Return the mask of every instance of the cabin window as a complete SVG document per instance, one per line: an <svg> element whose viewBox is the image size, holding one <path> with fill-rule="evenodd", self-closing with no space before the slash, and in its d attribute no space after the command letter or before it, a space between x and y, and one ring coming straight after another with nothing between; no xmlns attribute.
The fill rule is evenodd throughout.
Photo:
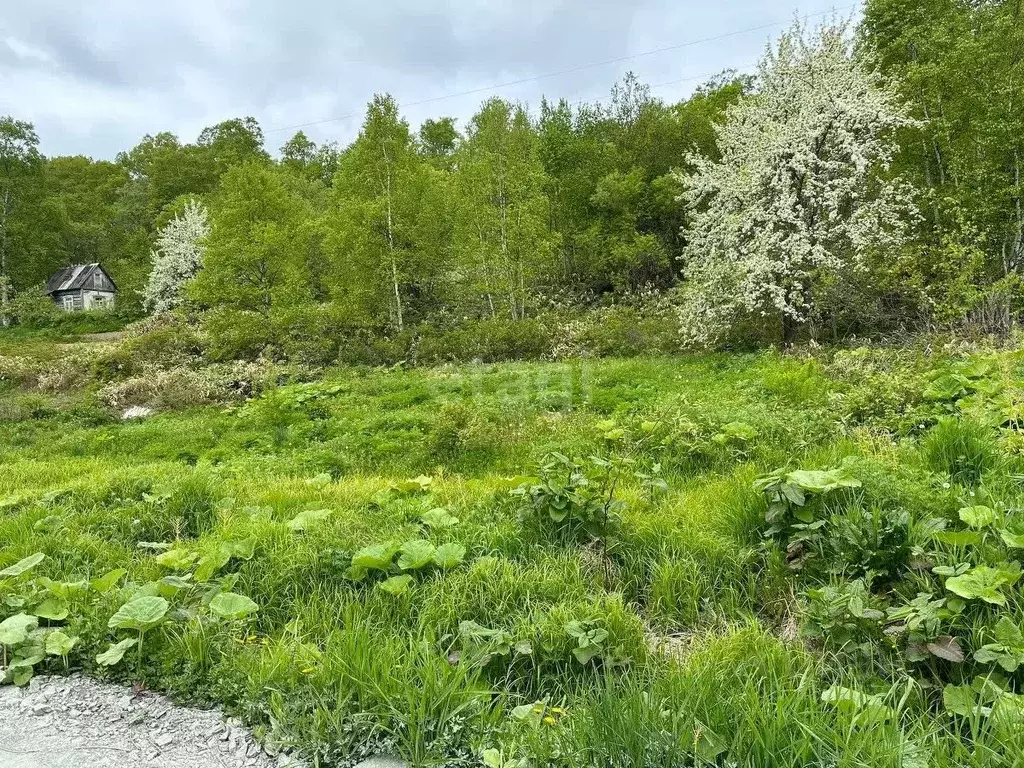
<svg viewBox="0 0 1024 768"><path fill-rule="evenodd" d="M102 287L102 277L99 272L95 272L92 277L93 286L97 288Z"/></svg>
<svg viewBox="0 0 1024 768"><path fill-rule="evenodd" d="M74 311L74 299L73 295L65 295L63 298L63 306L65 311Z"/></svg>

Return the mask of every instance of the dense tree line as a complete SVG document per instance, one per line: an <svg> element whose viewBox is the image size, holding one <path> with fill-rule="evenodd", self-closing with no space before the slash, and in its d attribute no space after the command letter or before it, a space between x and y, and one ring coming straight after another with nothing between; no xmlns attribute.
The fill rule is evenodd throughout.
<svg viewBox="0 0 1024 768"><path fill-rule="evenodd" d="M1018 311L1018 275L1024 264L1021 164L1024 160L1024 27L1020 1L870 0L857 30L836 23L814 32L796 25L772 47L754 76L723 75L680 103L664 103L632 75L614 87L608 104L542 101L536 110L493 97L463 127L450 117L427 121L415 132L389 95L374 96L358 137L347 147L315 144L300 131L271 158L260 126L251 118L230 120L203 130L193 144L167 133L147 137L111 162L78 157L42 157L33 126L9 117L0 121L0 300L31 293L51 272L70 262L102 261L118 281L127 307L166 309L183 302L205 313L210 328L222 336L265 341L357 328L369 334L400 335L420 325L490 318L516 324L556 307L585 307L657 294L678 307L684 334L707 343L741 331L759 338L885 332L899 327L950 326L973 319L1004 328Z"/></svg>

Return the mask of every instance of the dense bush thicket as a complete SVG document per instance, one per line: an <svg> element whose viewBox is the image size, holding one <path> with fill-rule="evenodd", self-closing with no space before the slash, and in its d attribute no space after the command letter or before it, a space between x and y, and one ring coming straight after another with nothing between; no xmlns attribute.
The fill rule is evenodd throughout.
<svg viewBox="0 0 1024 768"><path fill-rule="evenodd" d="M360 135L350 146L316 145L299 132L271 159L254 119L230 120L204 130L193 144L166 133L148 136L113 162L40 155L32 125L4 117L0 184L9 203L0 224L5 316L29 325L60 325L40 303L36 285L68 261L101 261L116 276L127 309L185 304L204 312L212 356L222 359L271 353L309 359L376 360L529 357L579 345L599 352L672 347L671 304L694 337L728 316L713 341L746 344L808 336L821 340L924 328L973 326L1003 333L1020 311L1019 271L1024 265L1021 165L1022 29L1018 4L930 0L869 0L857 33L839 24L812 33L797 26L783 36L753 77L727 73L678 104L662 102L631 75L613 89L610 103L579 106L544 100L534 112L494 97L461 128L450 117L427 121L414 132L388 95L373 98ZM636 305L641 294L661 308L664 325L611 305Z"/></svg>

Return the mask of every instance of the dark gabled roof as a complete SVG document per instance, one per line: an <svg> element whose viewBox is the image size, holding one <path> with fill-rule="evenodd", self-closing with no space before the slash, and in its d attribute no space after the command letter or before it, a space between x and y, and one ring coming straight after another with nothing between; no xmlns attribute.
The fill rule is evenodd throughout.
<svg viewBox="0 0 1024 768"><path fill-rule="evenodd" d="M98 269L103 272L116 290L116 284L99 262L89 264L71 265L53 274L48 280L46 286L46 293L50 294L61 291L76 290L84 287L89 277Z"/></svg>

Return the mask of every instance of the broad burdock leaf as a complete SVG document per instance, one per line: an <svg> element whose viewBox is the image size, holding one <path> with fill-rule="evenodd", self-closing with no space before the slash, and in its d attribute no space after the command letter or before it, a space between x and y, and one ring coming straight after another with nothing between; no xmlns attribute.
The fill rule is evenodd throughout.
<svg viewBox="0 0 1024 768"><path fill-rule="evenodd" d="M125 652L138 642L137 639L130 638L109 646L107 650L101 653L96 656L96 662L102 666L113 666L119 663L123 658Z"/></svg>
<svg viewBox="0 0 1024 768"><path fill-rule="evenodd" d="M380 570L385 571L390 569L393 560L399 549L398 542L388 542L366 547L357 551L353 557L352 563L353 567L363 570Z"/></svg>
<svg viewBox="0 0 1024 768"><path fill-rule="evenodd" d="M436 551L434 545L424 539L409 540L402 544L399 550L398 566L403 570L416 570L424 567L432 562Z"/></svg>
<svg viewBox="0 0 1024 768"><path fill-rule="evenodd" d="M585 665L601 654L602 648L597 645L586 645L588 646L574 648L572 652L574 656L580 663Z"/></svg>
<svg viewBox="0 0 1024 768"><path fill-rule="evenodd" d="M965 376L958 374L944 374L935 379L922 393L925 399L936 401L953 401L966 393L966 386L970 382Z"/></svg>
<svg viewBox="0 0 1024 768"><path fill-rule="evenodd" d="M41 661L45 658L45 654L35 648L30 651L20 651L11 661L9 665L11 668L28 667L32 667Z"/></svg>
<svg viewBox="0 0 1024 768"><path fill-rule="evenodd" d="M221 542L214 551L207 553L200 558L198 566L194 573L197 582L205 583L211 579L217 572L228 564L233 557L242 560L250 560L254 555L256 543L256 539L251 537L246 539Z"/></svg>
<svg viewBox="0 0 1024 768"><path fill-rule="evenodd" d="M394 483L391 486L392 489L401 493L424 493L430 490L433 483L433 478L425 475L421 475L414 478Z"/></svg>
<svg viewBox="0 0 1024 768"><path fill-rule="evenodd" d="M946 579L945 585L947 589L966 599L980 599L991 604L1005 606L1006 598L1002 591L1003 587L1011 586L1017 582L1021 576L1020 567L1017 563L1015 567L1004 563L1001 567L977 566L962 575L954 576Z"/></svg>
<svg viewBox="0 0 1024 768"><path fill-rule="evenodd" d="M40 577L37 582L45 587L54 596L63 600L69 601L87 594L90 585L87 581L67 582L62 582L54 581L44 577Z"/></svg>
<svg viewBox="0 0 1024 768"><path fill-rule="evenodd" d="M156 556L155 561L165 567L175 570L186 570L191 567L196 560L198 556L194 553L184 549L176 548L162 553Z"/></svg>
<svg viewBox="0 0 1024 768"><path fill-rule="evenodd" d="M1020 651L1024 651L1024 634L1018 626L1007 616L1002 616L994 629L994 633L996 638L999 643L1007 647Z"/></svg>
<svg viewBox="0 0 1024 768"><path fill-rule="evenodd" d="M959 547L976 546L981 543L981 534L976 531L938 531L931 536L940 542L952 547Z"/></svg>
<svg viewBox="0 0 1024 768"><path fill-rule="evenodd" d="M434 508L425 513L421 516L421 520L428 526L433 529L437 530L450 528L458 525L460 519L450 514L445 508Z"/></svg>
<svg viewBox="0 0 1024 768"><path fill-rule="evenodd" d="M217 550L202 556L194 573L194 576L197 582L204 583L210 580L218 571L229 563L232 556L219 547Z"/></svg>
<svg viewBox="0 0 1024 768"><path fill-rule="evenodd" d="M704 765L716 765L718 757L728 752L728 742L707 726L697 721L694 748L695 754Z"/></svg>
<svg viewBox="0 0 1024 768"><path fill-rule="evenodd" d="M158 595L170 598L183 589L192 586L191 575L180 576L176 575L169 575L160 579L158 583Z"/></svg>
<svg viewBox="0 0 1024 768"><path fill-rule="evenodd" d="M54 597L46 600L41 603L33 609L33 613L38 617L53 621L61 621L67 618L69 611L68 603L63 599Z"/></svg>
<svg viewBox="0 0 1024 768"><path fill-rule="evenodd" d="M527 640L517 642L512 646L516 654L527 656L533 654L533 644Z"/></svg>
<svg viewBox="0 0 1024 768"><path fill-rule="evenodd" d="M978 692L969 685L963 685L957 686L950 684L943 689L943 703L946 711L964 717L970 717L979 715L987 717L991 712L990 708L980 705Z"/></svg>
<svg viewBox="0 0 1024 768"><path fill-rule="evenodd" d="M33 568L45 559L46 554L39 552L27 557L12 565L0 570L0 578L21 576Z"/></svg>
<svg viewBox="0 0 1024 768"><path fill-rule="evenodd" d="M1024 664L1024 634L1018 626L1007 617L1003 616L996 625L994 631L996 642L983 646L974 652L974 659L980 663L989 663L996 662L1005 670L1010 673L1016 672L1018 668Z"/></svg>
<svg viewBox="0 0 1024 768"><path fill-rule="evenodd" d="M831 470L796 470L787 474L786 479L793 484L808 492L821 494L842 488L854 488L861 487L861 482L856 478L851 476L846 468L841 467Z"/></svg>
<svg viewBox="0 0 1024 768"><path fill-rule="evenodd" d="M243 560L250 560L254 556L256 544L256 540L253 536L247 539L227 541L222 543L220 549L225 552L232 558Z"/></svg>
<svg viewBox="0 0 1024 768"><path fill-rule="evenodd" d="M127 570L119 568L110 571L98 578L91 581L90 584L91 589L101 594L108 592L127 574Z"/></svg>
<svg viewBox="0 0 1024 768"><path fill-rule="evenodd" d="M259 606L247 596L230 592L223 592L217 594L210 602L210 610L220 617L229 620L240 620L259 610Z"/></svg>
<svg viewBox="0 0 1024 768"><path fill-rule="evenodd" d="M28 637L29 633L38 627L38 617L23 613L19 613L0 622L0 645L13 646L24 642Z"/></svg>
<svg viewBox="0 0 1024 768"><path fill-rule="evenodd" d="M435 565L443 569L451 568L460 564L464 561L466 550L463 545L455 543L448 543L438 546L433 557Z"/></svg>
<svg viewBox="0 0 1024 768"><path fill-rule="evenodd" d="M983 505L961 508L958 513L960 519L969 526L975 529L979 529L994 525L998 522L998 516L995 510Z"/></svg>
<svg viewBox="0 0 1024 768"><path fill-rule="evenodd" d="M57 630L47 634L45 641L45 649L48 654L62 657L67 656L78 642L79 637L70 637L62 631Z"/></svg>
<svg viewBox="0 0 1024 768"><path fill-rule="evenodd" d="M134 590L131 595L131 599L142 597L160 596L160 585L159 581L151 581L138 586Z"/></svg>
<svg viewBox="0 0 1024 768"><path fill-rule="evenodd" d="M169 607L168 601L162 597L154 596L143 596L134 598L120 607L114 615L108 620L108 627L144 631L156 626L165 616Z"/></svg>
<svg viewBox="0 0 1024 768"><path fill-rule="evenodd" d="M1005 528L999 531L1000 536L1007 547L1013 549L1024 549L1024 533L1016 529Z"/></svg>
<svg viewBox="0 0 1024 768"><path fill-rule="evenodd" d="M299 513L287 523L288 528L294 532L302 532L317 524L322 522L332 515L332 510L321 509L319 510L307 510Z"/></svg>
<svg viewBox="0 0 1024 768"><path fill-rule="evenodd" d="M395 596L399 596L408 592L413 582L413 577L407 574L392 577L378 584L378 587L384 591Z"/></svg>
<svg viewBox="0 0 1024 768"><path fill-rule="evenodd" d="M885 704L882 696L875 694L866 694L858 690L834 685L824 691L820 697L823 702L834 704L839 711L849 716L862 725L879 724L896 718L896 712Z"/></svg>
<svg viewBox="0 0 1024 768"><path fill-rule="evenodd" d="M459 636L471 647L486 650L489 654L508 655L512 648L514 640L511 634L505 630L488 628L470 620L465 620L459 623Z"/></svg>

